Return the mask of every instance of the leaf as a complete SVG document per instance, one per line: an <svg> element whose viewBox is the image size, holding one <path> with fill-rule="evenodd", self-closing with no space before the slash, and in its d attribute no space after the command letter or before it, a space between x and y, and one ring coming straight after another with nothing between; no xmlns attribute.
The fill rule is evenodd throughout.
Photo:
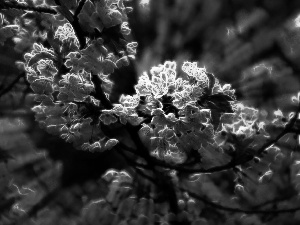
<svg viewBox="0 0 300 225"><path fill-rule="evenodd" d="M99 141L98 141L94 142L94 143L90 145L89 150L92 152L97 152L95 151L101 152L102 149L101 144Z"/></svg>
<svg viewBox="0 0 300 225"><path fill-rule="evenodd" d="M234 100L230 97L221 93L219 93L217 94L211 95L206 97L204 101L210 109L215 109L219 111L220 112L233 113L233 110L230 103L229 102Z"/></svg>
<svg viewBox="0 0 300 225"><path fill-rule="evenodd" d="M221 93L216 94L207 96L202 96L198 102L198 104L203 107L211 109L211 113L212 121L215 131L218 127L220 122L220 118L223 113L233 113L233 111L230 101L234 101L233 100L230 96L225 95Z"/></svg>
<svg viewBox="0 0 300 225"><path fill-rule="evenodd" d="M126 118L128 119L127 120L131 125L136 126L140 124L144 119L142 117L134 116L130 116Z"/></svg>
<svg viewBox="0 0 300 225"><path fill-rule="evenodd" d="M100 32L102 32L104 28L104 25L102 20L100 16L97 12L94 12L90 18L91 19L91 23L92 27L97 29Z"/></svg>
<svg viewBox="0 0 300 225"><path fill-rule="evenodd" d="M211 168L209 167L224 165L230 161L230 157L225 154L224 153L221 148L215 145L209 144L205 147L206 148L202 147L197 151L200 153L201 157L201 164L203 168Z"/></svg>
<svg viewBox="0 0 300 225"><path fill-rule="evenodd" d="M108 75L114 72L114 69L117 67L115 63L112 61L108 59L105 59L101 64L102 68L102 72L104 75Z"/></svg>
<svg viewBox="0 0 300 225"><path fill-rule="evenodd" d="M101 7L97 7L97 11L100 16L104 26L107 28L109 28L117 25L122 23L122 15L118 10L112 9L108 9L108 10Z"/></svg>
<svg viewBox="0 0 300 225"><path fill-rule="evenodd" d="M82 9L80 14L78 15L83 14L85 14L89 16L93 15L92 14L95 10L95 5L89 0L87 0L84 5Z"/></svg>
<svg viewBox="0 0 300 225"><path fill-rule="evenodd" d="M7 39L13 36L14 36L13 28L11 27L5 26L7 27L4 27L0 28L0 44L3 45L6 40Z"/></svg>
<svg viewBox="0 0 300 225"><path fill-rule="evenodd" d="M134 198L130 197L128 198L127 198L121 202L119 207L118 208L117 214L121 216L121 217L128 218L132 212L136 203L136 200ZM123 224L125 225L125 224L127 225L127 223Z"/></svg>
<svg viewBox="0 0 300 225"><path fill-rule="evenodd" d="M209 80L209 84L208 91L207 90L208 95L211 95L212 93L212 91L215 85L216 81L216 79L214 75L206 72L206 74Z"/></svg>
<svg viewBox="0 0 300 225"><path fill-rule="evenodd" d="M94 31L94 23L91 22L90 16L84 13L80 13L78 16L80 25L83 30L89 33L93 33Z"/></svg>
<svg viewBox="0 0 300 225"><path fill-rule="evenodd" d="M104 179L108 182L110 182L114 179L119 175L119 172L115 171L117 170L111 169L107 171L106 172L102 177Z"/></svg>
<svg viewBox="0 0 300 225"><path fill-rule="evenodd" d="M56 126L58 125L48 125L46 128L47 132L54 135L58 135L62 132L60 132L61 128L62 125Z"/></svg>
<svg viewBox="0 0 300 225"><path fill-rule="evenodd" d="M45 121L45 122L47 126L52 125L60 126L61 124L61 126L67 123L66 119L62 117L52 116L48 117Z"/></svg>
<svg viewBox="0 0 300 225"><path fill-rule="evenodd" d="M35 82L34 80L30 86L35 93L38 94L50 94L54 92L52 91L54 91L50 81L49 81L45 79L36 79Z"/></svg>
<svg viewBox="0 0 300 225"><path fill-rule="evenodd" d="M117 122L117 117L115 117L111 111L103 111L100 117L98 118L106 125L111 125L109 124L113 123Z"/></svg>
<svg viewBox="0 0 300 225"><path fill-rule="evenodd" d="M128 66L129 64L129 60L127 56L125 56L121 57L118 61L117 59L116 64L117 68L121 68L123 66Z"/></svg>
<svg viewBox="0 0 300 225"><path fill-rule="evenodd" d="M222 114L223 113L218 112L220 111L215 110L211 110L211 113L212 123L214 127L214 130L217 130L219 126L220 122L220 118Z"/></svg>
<svg viewBox="0 0 300 225"><path fill-rule="evenodd" d="M59 12L71 23L74 21L73 15L67 7L62 3L64 1L60 0L59 0L60 2L60 6L56 6L55 9Z"/></svg>
<svg viewBox="0 0 300 225"><path fill-rule="evenodd" d="M77 1L75 0L64 0L60 2L63 3L68 9L72 9L76 7L77 5Z"/></svg>
<svg viewBox="0 0 300 225"><path fill-rule="evenodd" d="M62 116L65 109L65 107L62 107L58 104L56 102L54 106L47 106L44 111L47 116L52 116L52 117L54 116L59 117L57 116Z"/></svg>

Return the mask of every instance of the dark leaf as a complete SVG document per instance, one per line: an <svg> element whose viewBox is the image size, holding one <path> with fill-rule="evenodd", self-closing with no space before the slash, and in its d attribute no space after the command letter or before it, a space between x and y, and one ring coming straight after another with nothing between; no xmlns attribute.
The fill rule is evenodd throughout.
<svg viewBox="0 0 300 225"><path fill-rule="evenodd" d="M200 100L198 102L199 105L205 108L211 109L212 122L215 130L217 129L219 125L220 119L222 113L233 113L233 110L231 106L230 101L234 101L233 100L230 96L222 94L223 93L219 93L217 94L206 96L202 96Z"/></svg>
<svg viewBox="0 0 300 225"><path fill-rule="evenodd" d="M212 94L212 91L215 84L215 79L216 79L213 74L207 73L206 74L209 80L209 85L207 94L210 95Z"/></svg>

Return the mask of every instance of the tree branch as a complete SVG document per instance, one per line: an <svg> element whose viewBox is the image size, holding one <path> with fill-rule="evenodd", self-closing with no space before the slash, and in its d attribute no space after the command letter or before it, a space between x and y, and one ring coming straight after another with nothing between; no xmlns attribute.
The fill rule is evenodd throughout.
<svg viewBox="0 0 300 225"><path fill-rule="evenodd" d="M56 15L57 13L57 11L51 8L42 7L38 6L37 7L25 5L23 4L19 4L10 2L2 1L4 2L0 2L0 10L3 9L18 9L28 11L32 11L40 13L46 13Z"/></svg>
<svg viewBox="0 0 300 225"><path fill-rule="evenodd" d="M293 116L285 127L283 131L275 138L267 142L261 147L257 150L255 155L248 158L247 157L247 162L246 160L242 162L236 163L232 161L224 165L218 166L213 167L208 169L199 168L199 169L190 168L186 168L179 165L179 166L175 165L171 165L159 160L154 160L154 163L158 166L164 167L169 169L173 169L184 173L209 173L220 172L235 168L235 167L248 162L252 160L255 156L256 155L261 155L263 151L274 144L282 138L285 134L289 133L293 126L297 120L297 117L300 112L300 103L296 112L294 116Z"/></svg>
<svg viewBox="0 0 300 225"><path fill-rule="evenodd" d="M78 5L78 6L75 11L74 15L74 19L76 17L77 19L77 17L80 13L86 1L87 0L81 0Z"/></svg>
<svg viewBox="0 0 300 225"><path fill-rule="evenodd" d="M8 85L8 86L1 91L0 92L0 98L4 95L10 91L11 91L11 90L18 82L22 77L25 77L25 72L24 72L20 74Z"/></svg>
<svg viewBox="0 0 300 225"><path fill-rule="evenodd" d="M266 143L257 151L257 155L261 154L267 148L271 146L281 139L285 134L289 133L292 129L294 125L297 120L298 115L300 112L300 102L298 106L298 107L293 117L289 120L288 124L287 124L282 132L274 139Z"/></svg>
<svg viewBox="0 0 300 225"><path fill-rule="evenodd" d="M269 214L288 213L292 213L300 210L300 206L298 207L286 209L271 210L273 209L265 210L250 210L246 209L236 208L225 206L212 202L206 198L198 195L197 194L187 190L183 188L179 188L182 192L186 192L187 193L192 197L216 209L217 209L225 211L237 213L254 214Z"/></svg>
<svg viewBox="0 0 300 225"><path fill-rule="evenodd" d="M113 107L112 103L109 101L102 89L101 84L102 86L102 81L98 75L94 75L93 73L91 79L94 84L95 88L95 92L90 95L101 101L101 103L105 108L106 109L112 109Z"/></svg>
<svg viewBox="0 0 300 225"><path fill-rule="evenodd" d="M70 12L68 8L63 4L63 1L59 0L55 0L55 3L61 8L61 12L72 26L77 37L79 42L80 48L81 49L83 49L86 45L85 32L81 29L78 18L76 14L77 13L79 14L83 5L85 1L81 1L80 4L76 10L74 15Z"/></svg>

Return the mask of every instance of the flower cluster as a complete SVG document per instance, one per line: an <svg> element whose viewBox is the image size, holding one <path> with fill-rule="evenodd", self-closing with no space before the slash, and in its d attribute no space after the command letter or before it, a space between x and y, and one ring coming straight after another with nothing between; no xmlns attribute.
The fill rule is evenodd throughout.
<svg viewBox="0 0 300 225"><path fill-rule="evenodd" d="M168 162L175 163L182 163L186 161L193 152L201 153L204 163L207 150L211 155L211 149L216 149L217 153L221 151L218 147L214 139L216 121L213 119L212 114L219 111L210 105L221 107L225 104L229 106L234 105L235 99L233 94L234 90L230 89L230 85L221 86L216 78L212 75L207 73L204 68L198 68L196 63L184 62L177 77L176 63L167 61L164 65L160 65L151 69L151 79L146 72L140 78L137 85L135 86L137 94L142 99L137 109L140 114L149 115L151 118L151 122L143 125L140 131L141 138L150 148L151 154ZM234 109L230 108L231 112Z"/></svg>
<svg viewBox="0 0 300 225"><path fill-rule="evenodd" d="M126 21L128 12L132 11L132 8L123 6L123 0L99 0L94 3L88 0L84 5L82 10L78 17L79 17L79 21L84 30L90 33L94 33L94 29L96 29L101 33L103 29L112 27L121 24L122 27L121 32L122 34L127 35L131 32Z"/></svg>
<svg viewBox="0 0 300 225"><path fill-rule="evenodd" d="M162 65L152 68L150 72L150 78L147 73L143 73L135 87L137 94L126 101L128 105L132 104L136 109L139 115L147 118L139 131L140 137L153 156L170 163L178 164L199 159L198 160L200 168L207 168L219 165L223 165L240 157L250 156L254 157L257 153L255 149L259 149L267 140L270 136L265 128L267 124L260 121L259 111L253 108L244 106L242 103L237 102L234 95L234 91L229 84L222 85L212 74L207 73L204 68L198 68L195 62L184 62L179 72L176 67L176 63L167 61ZM275 118L273 123L282 127L287 124L278 120L283 117L279 112L275 112ZM244 151L246 149L252 149L250 152ZM137 99L140 99L138 106ZM123 102L123 106L127 105Z"/></svg>
<svg viewBox="0 0 300 225"><path fill-rule="evenodd" d="M76 44L77 47L79 47L79 43L74 31L71 25L72 24L66 23L62 26L59 26L55 33L55 35L54 37L59 39L61 42L72 41Z"/></svg>
<svg viewBox="0 0 300 225"><path fill-rule="evenodd" d="M244 106L236 101L234 91L229 84L222 85L214 75L207 72L205 68L198 67L196 62L185 62L178 69L176 62L167 61L163 64L153 67L150 71L150 75L143 73L135 86L136 94L132 96L128 95L122 95L118 104L114 104L107 108L103 103L104 99L97 99L96 91L101 92L107 99L111 92L112 83L109 79L109 75L122 66L126 66L136 53L137 43L123 41L123 49L117 53L104 35L98 36L98 32L106 32L107 29L116 28L124 37L130 33L126 13L131 9L123 5L123 0L105 0L93 1L87 0L84 4L78 16L80 27L94 38L87 38L84 48L80 47L72 24L67 22L57 28L55 33L48 38L53 48L47 48L40 44L34 44L33 49L30 53L25 54L27 78L37 96L35 100L41 104L35 106L36 118L44 128L51 133L55 134L72 143L78 148L91 151L101 151L112 148L119 142L115 137L108 137L103 131L102 127L119 127L128 124L132 126L139 126L139 135L152 156L172 164L180 164L189 161L195 161L202 162L197 166L206 167L223 164L233 160L233 152L240 154L240 146L234 145L237 139L245 149L258 145L269 137L264 128L265 124L259 121L257 110ZM280 113L276 112L274 123L284 127ZM94 84L95 76L100 81Z"/></svg>
<svg viewBox="0 0 300 225"><path fill-rule="evenodd" d="M31 51L25 54L25 60L24 67L27 74L27 79L35 95L35 101L39 104L32 108L36 115L36 119L42 127L52 134L58 135L67 141L73 143L76 148L91 151L102 151L110 149L117 144L118 140L109 137L102 132L101 123L105 126L117 121L117 116L122 124L129 122L134 125L139 124L142 120L133 109L124 108L120 105L115 107L113 113L105 107L96 96L96 89L100 88L106 98L108 98L113 84L109 79L109 75L116 69L129 64L129 60L135 58L137 43L125 40L130 31L127 20L127 14L131 8L125 7L122 0L109 1L105 0L93 1L87 0L83 5L78 17L80 27L74 28L73 19L68 17L66 8L74 9L78 3L76 1L61 3L60 9L62 13L53 17L63 21L55 25L54 30L48 33L47 40L51 48L35 43ZM99 32L106 32L107 29L115 29L123 35L121 44L122 50L113 49L109 41L103 39ZM80 46L78 35L74 29L82 29L82 34L88 34L85 46ZM93 80L98 80L96 88ZM64 19L61 14L65 16L68 20ZM124 96L124 105L127 100Z"/></svg>

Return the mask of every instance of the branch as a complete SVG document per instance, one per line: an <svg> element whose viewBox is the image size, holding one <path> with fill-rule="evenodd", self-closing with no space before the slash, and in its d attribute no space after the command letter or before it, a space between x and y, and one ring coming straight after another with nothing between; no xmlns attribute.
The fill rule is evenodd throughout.
<svg viewBox="0 0 300 225"><path fill-rule="evenodd" d="M292 130L294 125L297 120L298 115L300 112L300 102L298 106L298 107L293 117L289 120L288 124L287 124L282 132L274 139L266 143L257 151L257 155L261 154L267 148L271 146L281 139L284 135L288 133Z"/></svg>
<svg viewBox="0 0 300 225"><path fill-rule="evenodd" d="M83 49L86 45L85 33L83 31L80 26L78 16L85 2L85 0L82 0L79 4L74 14L73 18L73 22L70 24L72 25L78 39L80 44L80 49Z"/></svg>
<svg viewBox="0 0 300 225"><path fill-rule="evenodd" d="M295 197L295 195L287 194L285 195L287 196L281 197L283 196L270 200L269 200L260 204L250 207L253 209L258 209L263 207L267 205L274 204L272 205L277 204L281 202L289 200L293 197Z"/></svg>
<svg viewBox="0 0 300 225"><path fill-rule="evenodd" d="M161 171L157 171L156 167L157 165L157 160L150 155L148 151L148 150L139 137L138 133L139 129L139 126L133 126L129 124L126 124L126 129L128 132L132 140L136 146L141 156L148 164L157 180L156 186L161 187L165 194L168 198L170 206L171 211L176 214L178 212L177 197L175 190L173 187L173 184L168 175Z"/></svg>
<svg viewBox="0 0 300 225"><path fill-rule="evenodd" d="M86 1L87 0L81 0L78 5L78 6L75 11L74 15L74 19L76 17L77 19L77 17L80 13Z"/></svg>
<svg viewBox="0 0 300 225"><path fill-rule="evenodd" d="M106 109L112 109L113 107L112 103L108 100L105 94L102 89L102 81L98 75L96 75L92 74L92 78L91 79L94 84L95 88L95 92L92 94L90 95L101 101L101 103L105 108Z"/></svg>
<svg viewBox="0 0 300 225"><path fill-rule="evenodd" d="M183 188L179 188L182 192L186 192L187 193L192 197L204 203L213 207L213 208L225 211L237 213L254 214L269 214L288 213L292 213L300 210L300 206L298 207L288 209L284 209L272 210L273 209L267 210L252 210L237 208L229 207L225 206L212 202L206 198L198 195L197 194L187 190Z"/></svg>
<svg viewBox="0 0 300 225"><path fill-rule="evenodd" d="M144 173L139 167L144 167L144 165L142 165L133 160L129 157L123 152L122 153L122 149L118 149L120 150L116 152L119 154L126 160L136 173L143 177L147 179L154 184L157 184L157 181L152 177Z"/></svg>
<svg viewBox="0 0 300 225"><path fill-rule="evenodd" d="M218 166L213 167L208 169L201 168L197 169L191 168L186 168L179 165L171 165L159 160L154 159L154 163L158 166L164 167L169 169L173 169L184 173L209 173L220 172L235 168L237 166L241 165L242 163L246 163L250 161L255 157L253 155L242 162L236 163L232 161L224 165ZM265 143L262 147L258 149L256 154L254 155L261 155L263 151L274 144L278 141L286 134L290 132L294 125L297 120L297 117L300 112L300 103L298 107L298 108L294 115L290 120L281 133L275 138Z"/></svg>
<svg viewBox="0 0 300 225"><path fill-rule="evenodd" d="M77 37L80 45L80 49L83 49L86 45L85 32L81 29L77 15L78 14L79 14L82 8L85 1L81 1L77 9L76 10L74 15L70 12L68 8L64 5L62 0L55 0L56 5L57 4L59 9L62 14L68 21L72 26Z"/></svg>
<svg viewBox="0 0 300 225"><path fill-rule="evenodd" d="M8 86L1 91L0 92L0 98L4 95L10 91L11 91L11 90L18 82L22 77L25 77L25 72L24 72L20 74L8 85Z"/></svg>
<svg viewBox="0 0 300 225"><path fill-rule="evenodd" d="M51 8L42 7L38 6L37 7L25 5L24 4L20 4L9 2L0 2L0 10L3 9L18 9L28 11L32 11L40 13L47 13L55 15L57 14L57 11Z"/></svg>
<svg viewBox="0 0 300 225"><path fill-rule="evenodd" d="M139 138L138 131L139 127L135 127L130 125L126 125L126 128L139 151L134 150L130 148L125 145L122 146L125 150L133 152L144 159L149 163L149 166L154 168L157 166L169 169L178 171L184 173L212 173L226 171L230 169L234 169L236 167L253 159L254 156L249 157L247 160L239 163L235 163L234 161L230 161L230 162L224 165L217 166L210 168L206 169L202 168L197 169L191 168L182 167L182 165L172 165L165 162L152 157L151 156L144 145ZM293 126L297 119L297 115L299 114L300 110L300 104L294 116L289 122L281 133L275 138L265 143L261 148L257 150L257 154L255 155L260 155L265 149L271 146L283 137L287 133L291 130Z"/></svg>

